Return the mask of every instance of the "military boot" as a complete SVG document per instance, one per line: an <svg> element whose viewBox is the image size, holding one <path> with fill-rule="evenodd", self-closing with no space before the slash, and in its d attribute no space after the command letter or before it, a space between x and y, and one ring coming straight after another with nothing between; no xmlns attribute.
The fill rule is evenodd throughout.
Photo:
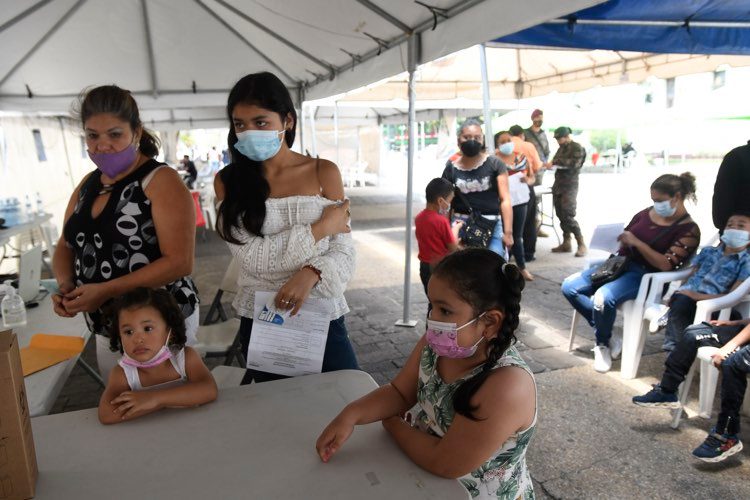
<svg viewBox="0 0 750 500"><path fill-rule="evenodd" d="M576 239L578 247L576 253L575 252L575 257L582 257L586 255L587 253L587 247L584 241L583 235L579 233L579 234L576 235Z"/></svg>
<svg viewBox="0 0 750 500"><path fill-rule="evenodd" d="M552 253L563 253L572 251L571 239L569 234L564 234L562 243L558 246L551 249Z"/></svg>

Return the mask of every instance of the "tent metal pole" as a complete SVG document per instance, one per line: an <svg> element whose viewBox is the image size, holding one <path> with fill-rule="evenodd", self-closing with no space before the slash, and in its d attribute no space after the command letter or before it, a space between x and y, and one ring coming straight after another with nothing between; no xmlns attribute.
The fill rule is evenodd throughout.
<svg viewBox="0 0 750 500"><path fill-rule="evenodd" d="M333 120L334 130L334 134L335 154L336 164L340 170L339 144L339 139L338 116L338 101L334 102Z"/></svg>
<svg viewBox="0 0 750 500"><path fill-rule="evenodd" d="M479 44L480 60L480 65L482 82L483 104L484 123L485 133L485 145L490 153L494 152L494 140L491 121L490 100L489 82L488 75L486 53L486 48L485 44Z"/></svg>
<svg viewBox="0 0 750 500"><path fill-rule="evenodd" d="M298 108L297 123L295 123L295 127L298 131L299 137L299 150L300 154L305 154L305 134L304 129L305 125L304 108L304 89L301 84L297 89L297 106Z"/></svg>
<svg viewBox="0 0 750 500"><path fill-rule="evenodd" d="M243 12L234 6L223 0L214 0L219 4L231 11L241 18L267 34L281 42L288 47L318 65L326 69L331 75L335 75L337 69L332 65L319 59L313 55L279 35L277 32Z"/></svg>
<svg viewBox="0 0 750 500"><path fill-rule="evenodd" d="M614 20L592 19L576 19L574 24L587 25L626 26L674 27L707 28L750 28L750 22L732 21L690 21L687 24L684 20L676 21L634 20ZM569 20L566 18L559 18L548 21L543 24L568 24Z"/></svg>
<svg viewBox="0 0 750 500"><path fill-rule="evenodd" d="M66 132L64 120L65 120L63 116L58 116L58 119L60 127L61 135L65 153L67 169L69 180L73 189L75 189L76 183L74 179L70 158L70 155L66 138Z"/></svg>
<svg viewBox="0 0 750 500"><path fill-rule="evenodd" d="M296 80L287 73L277 64L270 58L251 43L241 34L200 0L195 0L196 3L230 32L240 39L241 41L273 67L290 82L294 82Z"/></svg>
<svg viewBox="0 0 750 500"><path fill-rule="evenodd" d="M308 106L311 130L311 135L310 133L311 141L311 146L312 152L311 150L312 157L317 157L318 155L317 149L316 130L315 115L316 111L316 107L312 105Z"/></svg>
<svg viewBox="0 0 750 500"><path fill-rule="evenodd" d="M412 31L410 27L372 2L368 0L357 0L357 2L379 15L381 17L400 29L405 33L411 33Z"/></svg>
<svg viewBox="0 0 750 500"><path fill-rule="evenodd" d="M85 0L78 0L44 35L5 75L0 82L0 87L49 39L53 36L60 27L65 24L70 17L87 1Z"/></svg>
<svg viewBox="0 0 750 500"><path fill-rule="evenodd" d="M416 87L415 75L419 53L419 35L409 36L407 43L408 67L409 78L408 85L408 140L407 183L405 233L405 263L404 286L403 313L402 318L396 322L396 326L416 327L418 321L409 319L411 300L410 294L411 290L412 229L413 181L415 150L417 146L416 139L416 112L415 108L416 94L415 85Z"/></svg>
<svg viewBox="0 0 750 500"><path fill-rule="evenodd" d="M27 9L17 15L0 26L0 33L9 28L18 22L24 19L37 10L50 2L52 0L41 0Z"/></svg>
<svg viewBox="0 0 750 500"><path fill-rule="evenodd" d="M147 6L146 0L141 0L142 13L146 40L151 84L152 93L154 97L158 96L158 85L156 73L156 69L154 52Z"/></svg>

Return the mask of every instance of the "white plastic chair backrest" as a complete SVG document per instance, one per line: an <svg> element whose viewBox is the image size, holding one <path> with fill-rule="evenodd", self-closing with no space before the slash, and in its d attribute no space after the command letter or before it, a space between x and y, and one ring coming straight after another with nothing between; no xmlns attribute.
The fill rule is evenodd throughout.
<svg viewBox="0 0 750 500"><path fill-rule="evenodd" d="M232 258L223 278L220 285L220 289L226 292L233 293L237 293L238 289L238 285L237 283L240 267L240 265L236 258Z"/></svg>
<svg viewBox="0 0 750 500"><path fill-rule="evenodd" d="M711 246L715 246L720 240L720 235L718 231L717 230L705 244L701 246L701 248Z"/></svg>

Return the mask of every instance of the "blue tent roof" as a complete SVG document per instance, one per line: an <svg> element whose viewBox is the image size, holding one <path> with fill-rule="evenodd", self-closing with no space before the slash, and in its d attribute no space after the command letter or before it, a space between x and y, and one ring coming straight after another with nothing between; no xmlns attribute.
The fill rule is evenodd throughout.
<svg viewBox="0 0 750 500"><path fill-rule="evenodd" d="M610 0L604 3L495 40L499 43L568 48L617 50L659 53L750 55L750 3L746 0Z"/></svg>

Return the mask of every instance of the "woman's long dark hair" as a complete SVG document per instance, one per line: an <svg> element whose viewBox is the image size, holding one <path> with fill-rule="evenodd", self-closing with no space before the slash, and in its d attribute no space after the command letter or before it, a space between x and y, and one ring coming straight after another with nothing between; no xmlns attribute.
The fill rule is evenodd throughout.
<svg viewBox="0 0 750 500"><path fill-rule="evenodd" d="M453 404L455 412L473 420L477 420L473 413L479 408L471 403L471 399L487 378L499 359L516 340L514 333L519 324L521 294L526 283L517 266L507 263L504 259L492 251L481 248L471 248L448 255L438 264L433 272L433 276L439 276L466 302L472 306L475 316L492 309L497 309L503 313L502 323L496 337L488 341L488 358L478 374L462 383L455 392Z"/></svg>
<svg viewBox="0 0 750 500"><path fill-rule="evenodd" d="M232 112L237 104L254 105L277 113L283 122L291 114L293 122L286 132L284 137L289 148L294 144L297 116L291 96L281 80L269 71L247 75L238 81L230 91L226 110L229 122L228 146L231 156L232 163L219 172L225 191L224 199L218 211L217 220L217 231L221 238L228 242L236 244L243 243L232 233L233 229L245 230L260 237L262 227L266 214L265 202L270 194L270 187L264 175L262 162L251 160L240 153L235 147L237 140L232 117Z"/></svg>

